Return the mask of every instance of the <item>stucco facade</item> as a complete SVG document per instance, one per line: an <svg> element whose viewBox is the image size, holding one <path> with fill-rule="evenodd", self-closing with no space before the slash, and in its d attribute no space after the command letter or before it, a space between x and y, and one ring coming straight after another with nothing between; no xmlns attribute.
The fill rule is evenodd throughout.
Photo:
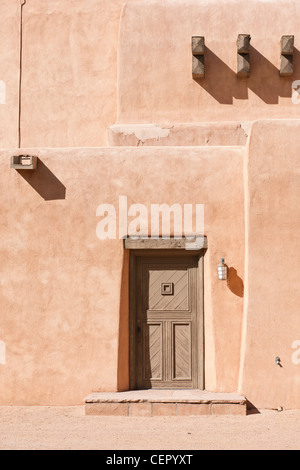
<svg viewBox="0 0 300 470"><path fill-rule="evenodd" d="M65 0L1 0L1 27L0 78L3 88L0 110L1 213L0 236L0 341L3 349L0 364L0 405L80 405L87 394L97 391L110 392L130 390L130 255L122 239L99 240L97 233L99 204L109 204L119 208L119 196L127 196L128 205L142 204L150 211L151 204L202 204L205 212L204 234L209 244L203 255L204 353L204 389L213 392L238 392L257 408L300 408L300 319L299 251L300 237L300 108L294 82L300 79L300 38L297 34L300 24L300 6L297 0L251 0L246 2L214 0L73 0L72 5ZM251 33L250 78L239 78L236 73L237 35ZM192 75L191 36L205 36L205 77L196 81ZM280 38L287 34L295 36L293 75L280 77ZM20 171L10 168L10 158L15 155L33 155L39 158L37 169ZM227 282L218 280L217 267L223 257L229 269Z"/></svg>

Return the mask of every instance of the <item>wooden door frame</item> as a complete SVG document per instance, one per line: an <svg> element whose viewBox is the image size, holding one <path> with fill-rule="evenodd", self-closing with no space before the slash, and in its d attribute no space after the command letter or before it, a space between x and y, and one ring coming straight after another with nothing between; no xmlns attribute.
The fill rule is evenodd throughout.
<svg viewBox="0 0 300 470"><path fill-rule="evenodd" d="M135 293L135 289L137 281L136 272L137 260L144 257L157 258L170 258L174 259L194 257L198 259L197 274L197 338L196 350L197 360L197 374L195 378L196 388L204 391L205 378L204 377L204 277L203 273L204 269L204 249L192 251L181 249L130 249L129 274L129 382L131 391L136 389L136 366L135 362L136 354L136 308L137 302Z"/></svg>

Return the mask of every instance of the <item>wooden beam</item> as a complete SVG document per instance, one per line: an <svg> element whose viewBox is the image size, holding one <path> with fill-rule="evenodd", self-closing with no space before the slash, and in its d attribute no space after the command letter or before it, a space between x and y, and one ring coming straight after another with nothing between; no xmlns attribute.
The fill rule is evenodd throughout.
<svg viewBox="0 0 300 470"><path fill-rule="evenodd" d="M131 250L146 250L151 249L162 250L166 250L170 249L175 250L183 250L198 251L202 249L206 249L208 245L207 242L207 237L204 236L195 237L190 240L185 238L179 239L172 238L168 239L159 238L155 239L148 238L130 239L132 238L125 239L125 248Z"/></svg>

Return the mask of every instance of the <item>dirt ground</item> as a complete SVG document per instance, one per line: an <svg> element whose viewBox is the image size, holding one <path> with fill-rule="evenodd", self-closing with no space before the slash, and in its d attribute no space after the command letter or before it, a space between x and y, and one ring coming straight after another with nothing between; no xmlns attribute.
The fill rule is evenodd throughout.
<svg viewBox="0 0 300 470"><path fill-rule="evenodd" d="M135 418L85 416L84 407L0 407L0 450L186 450L300 450L300 411L281 411L261 410L259 414L249 414L245 417L223 416L177 417Z"/></svg>

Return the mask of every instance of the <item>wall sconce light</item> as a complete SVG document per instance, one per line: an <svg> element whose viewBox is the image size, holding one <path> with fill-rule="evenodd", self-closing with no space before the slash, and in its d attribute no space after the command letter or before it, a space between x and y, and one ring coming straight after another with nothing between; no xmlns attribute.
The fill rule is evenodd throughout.
<svg viewBox="0 0 300 470"><path fill-rule="evenodd" d="M12 169L21 170L35 170L37 166L37 157L33 156L23 155L18 155L20 156L15 156L11 157L11 161L10 166Z"/></svg>
<svg viewBox="0 0 300 470"><path fill-rule="evenodd" d="M221 262L218 266L218 276L219 280L227 280L227 272L228 274L227 266L225 264L225 259L222 258Z"/></svg>
<svg viewBox="0 0 300 470"><path fill-rule="evenodd" d="M280 366L281 368L282 366L280 357L277 356L275 360L276 365Z"/></svg>

